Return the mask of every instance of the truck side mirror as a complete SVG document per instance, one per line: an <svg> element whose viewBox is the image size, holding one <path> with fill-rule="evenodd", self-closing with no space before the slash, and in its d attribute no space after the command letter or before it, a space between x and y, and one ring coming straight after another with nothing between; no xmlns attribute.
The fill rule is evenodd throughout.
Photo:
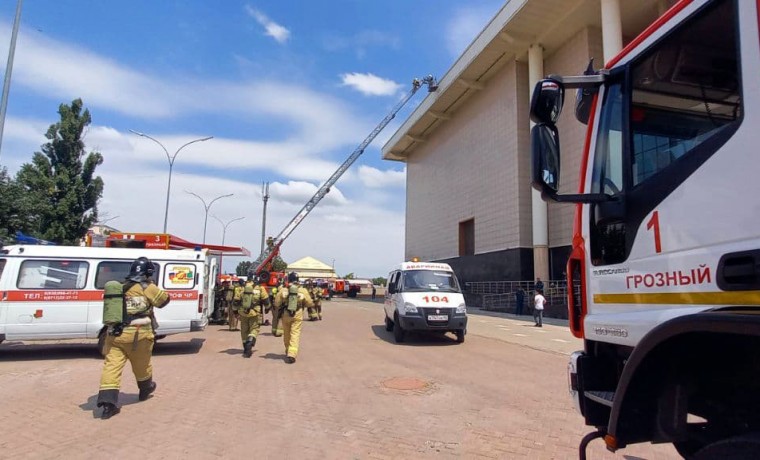
<svg viewBox="0 0 760 460"><path fill-rule="evenodd" d="M534 188L542 193L542 197L547 198L555 198L559 188L560 160L560 152L558 131L554 124L548 123L539 123L532 128L531 133L532 138L531 142L532 166L532 184Z"/></svg>
<svg viewBox="0 0 760 460"><path fill-rule="evenodd" d="M564 88L563 84L553 78L540 80L535 86L531 100L530 117L532 121L538 124L556 124L561 113L564 101Z"/></svg>
<svg viewBox="0 0 760 460"><path fill-rule="evenodd" d="M388 293L392 294L396 293L395 284L396 283L392 283L387 286Z"/></svg>

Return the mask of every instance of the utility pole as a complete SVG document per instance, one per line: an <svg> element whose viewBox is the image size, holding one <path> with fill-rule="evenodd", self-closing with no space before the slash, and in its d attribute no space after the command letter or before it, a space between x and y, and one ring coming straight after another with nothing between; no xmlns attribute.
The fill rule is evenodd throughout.
<svg viewBox="0 0 760 460"><path fill-rule="evenodd" d="M0 102L0 148L1 148L8 101L9 91L17 38L21 14L23 0L17 0L17 4L16 13L13 26L11 40L2 93L2 99Z"/></svg>
<svg viewBox="0 0 760 460"><path fill-rule="evenodd" d="M266 218L267 202L270 196L269 193L269 182L263 182L262 185L263 214L262 222L261 245L261 254L264 254L265 242L266 222Z"/></svg>

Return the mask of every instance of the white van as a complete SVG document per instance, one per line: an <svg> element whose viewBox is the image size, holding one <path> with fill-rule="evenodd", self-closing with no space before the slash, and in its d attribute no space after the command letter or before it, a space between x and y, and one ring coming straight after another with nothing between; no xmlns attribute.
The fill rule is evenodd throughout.
<svg viewBox="0 0 760 460"><path fill-rule="evenodd" d="M213 308L213 293L216 277L216 258L209 256L207 250L165 250L64 246L13 245L0 249L0 340L24 340L98 338L101 352L105 337L102 321L103 289L106 282L112 280L123 282L133 261L142 256L149 258L155 265L154 279L157 285L168 292L171 298L169 305L155 312L159 327L156 332L159 338L166 335L203 330L208 323L208 316Z"/></svg>
<svg viewBox="0 0 760 460"><path fill-rule="evenodd" d="M404 340L407 331L434 331L455 333L459 343L464 342L467 325L466 305L457 279L451 267L444 263L408 262L401 264L389 274L384 301L386 331L393 331L395 341L400 343Z"/></svg>

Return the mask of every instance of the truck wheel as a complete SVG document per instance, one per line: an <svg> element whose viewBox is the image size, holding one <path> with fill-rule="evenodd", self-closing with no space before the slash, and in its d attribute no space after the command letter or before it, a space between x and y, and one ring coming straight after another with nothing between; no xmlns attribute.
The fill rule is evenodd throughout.
<svg viewBox="0 0 760 460"><path fill-rule="evenodd" d="M98 336L98 341L97 345L98 351L102 357L105 357L107 353L106 352L106 346L107 328L105 327L103 328L102 328Z"/></svg>
<svg viewBox="0 0 760 460"><path fill-rule="evenodd" d="M391 332L393 330L394 324L386 315L385 318L385 329L387 332Z"/></svg>
<svg viewBox="0 0 760 460"><path fill-rule="evenodd" d="M716 460L720 459L747 460L756 459L760 457L760 433L751 433L753 434L744 435L726 439L710 444L703 448L692 457L693 460Z"/></svg>
<svg viewBox="0 0 760 460"><path fill-rule="evenodd" d="M456 335L457 343L464 343L465 340L466 330L462 329L456 331Z"/></svg>
<svg viewBox="0 0 760 460"><path fill-rule="evenodd" d="M398 320L398 316L394 317L393 327L393 331L394 339L396 343L400 343L404 342L405 336L405 332L402 328L399 321Z"/></svg>

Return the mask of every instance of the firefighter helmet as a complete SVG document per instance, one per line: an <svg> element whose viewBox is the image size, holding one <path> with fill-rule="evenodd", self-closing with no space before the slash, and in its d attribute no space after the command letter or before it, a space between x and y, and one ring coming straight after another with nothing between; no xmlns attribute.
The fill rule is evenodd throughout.
<svg viewBox="0 0 760 460"><path fill-rule="evenodd" d="M288 275L288 282L291 283L297 283L299 279L298 276L299 275L295 272L290 272Z"/></svg>
<svg viewBox="0 0 760 460"><path fill-rule="evenodd" d="M155 269L153 263L146 257L140 257L131 263L129 274L127 275L127 279L138 282L142 281L153 276Z"/></svg>

